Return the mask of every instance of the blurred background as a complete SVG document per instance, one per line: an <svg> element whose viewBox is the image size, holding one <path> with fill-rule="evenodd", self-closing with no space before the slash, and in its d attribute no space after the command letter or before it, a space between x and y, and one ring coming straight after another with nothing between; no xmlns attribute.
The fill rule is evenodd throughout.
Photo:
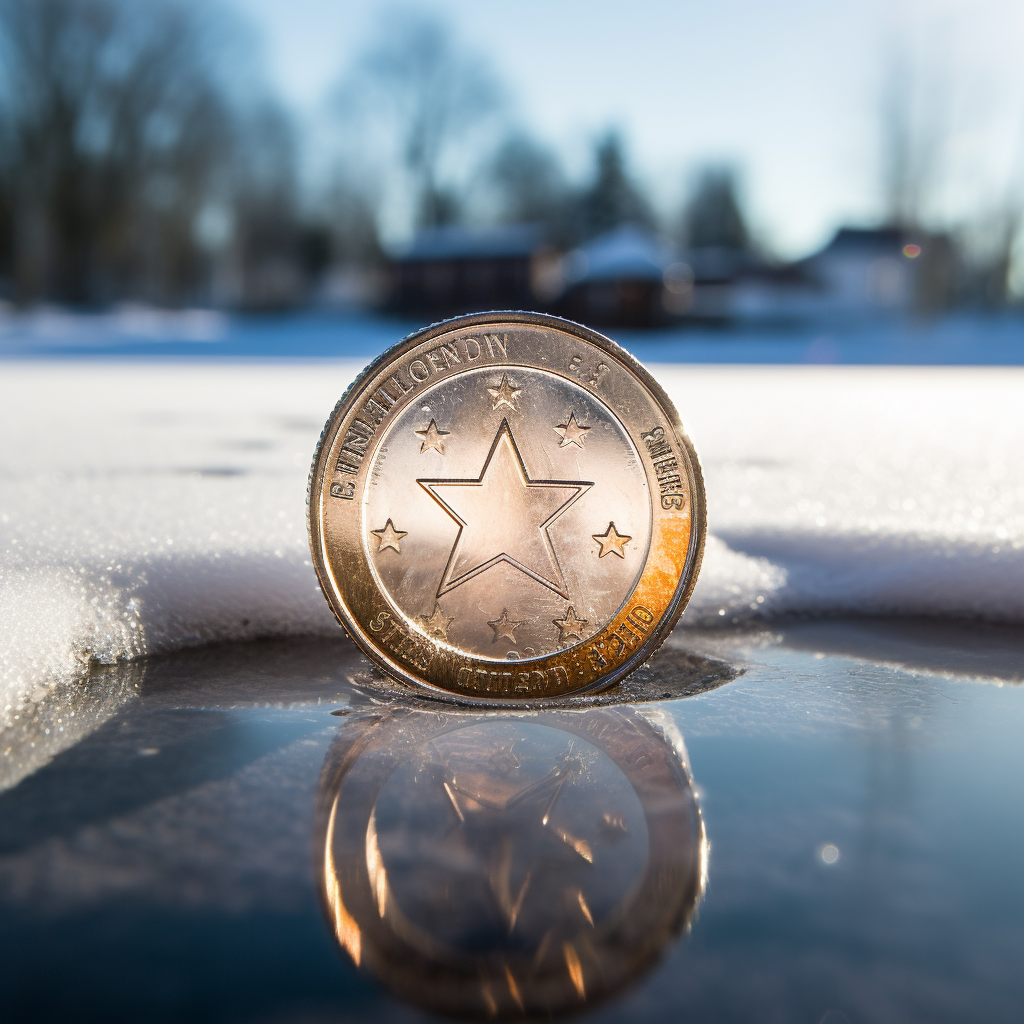
<svg viewBox="0 0 1024 1024"><path fill-rule="evenodd" d="M6 1021L426 1022L341 960L314 893L310 839L317 778L336 729L363 729L372 706L352 698L353 717L329 718L355 668L312 570L305 498L311 456L327 415L361 366L414 329L451 314L515 306L592 323L649 363L701 454L710 526L700 576L684 617L641 688L676 695L743 674L716 691L655 712L674 750L684 733L709 837L708 886L694 929L636 989L592 1021L1021 1022L1024 1002L1024 799L1024 444L1024 2L1020 0L413 0L0 0L0 1001ZM507 914L511 824L492 843ZM463 933L490 951L500 948L488 915Z"/></svg>
<svg viewBox="0 0 1024 1024"><path fill-rule="evenodd" d="M481 308L538 308L627 333L646 356L733 361L1022 362L1024 353L1024 8L1011 0L724 3L525 2L503 6L446 0L414 6L294 0L0 0L0 353L192 351L282 355L369 354L398 329Z"/></svg>

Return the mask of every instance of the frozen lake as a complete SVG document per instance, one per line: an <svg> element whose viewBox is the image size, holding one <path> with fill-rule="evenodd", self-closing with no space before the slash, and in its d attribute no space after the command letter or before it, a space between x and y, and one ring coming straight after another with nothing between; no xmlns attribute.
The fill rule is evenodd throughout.
<svg viewBox="0 0 1024 1024"><path fill-rule="evenodd" d="M142 307L124 307L106 314L81 314L52 308L26 314L0 314L0 359L67 358L306 359L344 358L367 361L424 323L360 314L332 315L318 311L244 318L205 310L169 312ZM927 322L878 321L844 325L740 326L727 329L685 328L666 331L606 331L644 362L889 365L1024 365L1024 315L963 315Z"/></svg>
<svg viewBox="0 0 1024 1024"><path fill-rule="evenodd" d="M93 317L51 312L0 319L0 646L0 942L5 950L4 1006L12 1020L64 1020L84 1007L100 1020L424 1022L429 1001L401 971L375 980L371 956L355 968L352 935L335 903L326 923L318 878L351 888L318 811L333 797L339 828L369 865L369 836L396 894L428 921L461 921L472 954L482 936L500 953L520 939L494 923L513 873L534 869L564 886L517 890L532 920L588 945L616 888L673 792L624 788L631 765L670 764L700 807L702 884L652 950L616 947L633 968L609 1001L592 960L565 952L568 1005L602 1024L637 1020L1016 1021L1024 994L1019 966L1024 949L1019 878L1024 656L1024 321L961 318L916 328L614 335L643 359L676 403L699 452L708 489L709 531L705 562L688 611L626 704L484 716L390 704L322 600L309 557L303 499L311 454L327 414L363 363L418 325L370 318L302 315L254 320L125 310ZM367 825L331 787L349 752L373 735L379 746L351 762L353 780L426 727L422 740L473 739L458 776L525 787L558 775L578 749L591 767L567 781L553 826L570 828L558 842L523 815L476 815L466 830L435 814L446 790L422 785L406 805L387 796L411 777L412 753ZM620 761L578 737L629 727ZM522 734L532 760L496 760L487 744ZM564 860L572 836L591 837L595 859ZM401 857L403 849L426 850L442 874Z"/></svg>

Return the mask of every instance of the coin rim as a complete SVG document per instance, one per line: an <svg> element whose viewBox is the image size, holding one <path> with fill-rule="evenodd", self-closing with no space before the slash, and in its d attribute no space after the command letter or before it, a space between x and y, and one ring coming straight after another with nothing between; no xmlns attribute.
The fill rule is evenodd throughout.
<svg viewBox="0 0 1024 1024"><path fill-rule="evenodd" d="M690 536L682 573L672 597L650 636L640 643L635 652L606 674L600 675L589 683L550 697L561 699L593 693L609 687L647 662L660 648L677 623L690 598L702 564L706 535L706 498L701 468L695 449L683 427L676 407L662 387L632 354L611 339L575 321L543 313L498 310L448 318L411 333L380 354L359 373L339 399L325 423L314 452L306 489L307 532L315 571L321 590L339 623L361 652L390 677L416 690L448 701L472 706L517 707L543 706L548 697L476 696L453 690L406 672L391 663L363 633L342 602L338 608L327 571L327 557L320 543L320 528L314 528L314 493L318 515L327 467L323 455L331 449L338 425L345 417L354 398L362 393L363 386L386 366L400 359L402 355L435 337L458 329L501 324L521 324L547 328L578 337L622 363L654 397L684 452L690 496Z"/></svg>

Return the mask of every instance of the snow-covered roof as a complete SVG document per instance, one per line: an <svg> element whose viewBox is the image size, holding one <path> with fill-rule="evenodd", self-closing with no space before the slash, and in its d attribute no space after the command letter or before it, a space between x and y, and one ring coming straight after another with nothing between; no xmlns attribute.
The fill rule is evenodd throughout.
<svg viewBox="0 0 1024 1024"><path fill-rule="evenodd" d="M677 259L671 248L661 243L646 231L634 225L624 225L596 238L591 242L569 254L566 261L566 278L569 284L577 284L582 282L620 279L662 281L665 270Z"/></svg>

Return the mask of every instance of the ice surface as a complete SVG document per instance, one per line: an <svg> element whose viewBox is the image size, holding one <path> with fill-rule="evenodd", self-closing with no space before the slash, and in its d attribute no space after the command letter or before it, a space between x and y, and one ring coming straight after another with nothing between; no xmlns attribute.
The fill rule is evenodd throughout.
<svg viewBox="0 0 1024 1024"><path fill-rule="evenodd" d="M31 362L0 365L0 726L52 685L78 677L89 665L216 640L308 633L334 634L338 629L318 589L307 549L304 500L310 456L325 418L359 366L351 362L262 365L249 364ZM971 616L1024 622L1024 369L760 367L673 366L652 368L674 398L699 451L707 480L710 531L704 567L684 622L704 625L797 612Z"/></svg>
<svg viewBox="0 0 1024 1024"><path fill-rule="evenodd" d="M0 301L0 359L85 357L210 359L214 358L367 359L423 325L364 312L333 313L316 309L272 316L234 316L203 309L169 311L132 303L103 313L87 313L56 307L19 312ZM987 315L965 312L928 320L907 320L893 316L767 324L756 320L735 322L727 329L689 325L650 331L617 331L614 338L646 362L737 364L791 364L1024 366L1024 316L1012 311Z"/></svg>

